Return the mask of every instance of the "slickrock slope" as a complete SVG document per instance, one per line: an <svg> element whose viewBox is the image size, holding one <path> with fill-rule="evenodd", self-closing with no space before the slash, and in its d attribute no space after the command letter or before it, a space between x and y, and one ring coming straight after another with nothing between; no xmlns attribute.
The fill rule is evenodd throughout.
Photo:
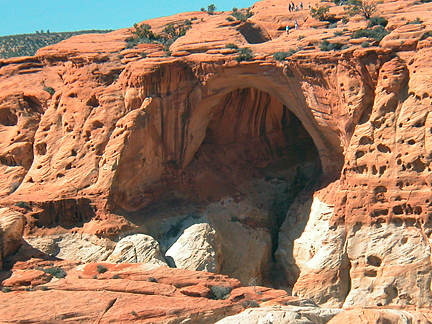
<svg viewBox="0 0 432 324"><path fill-rule="evenodd" d="M26 216L25 243L14 256L2 255L5 270L19 259L42 252L62 259L89 262L142 262L191 270L205 270L237 278L244 286L252 283L284 289L324 307L394 307L409 312L432 305L431 274L432 195L431 190L432 127L431 110L432 4L415 1L386 1L378 4L378 14L388 20L388 34L379 42L373 39L350 39L353 32L367 27L367 21L359 16L342 23L343 7L330 4L337 23L332 25L314 20L307 9L289 13L283 0L262 0L250 8L254 15L246 22L228 19L232 12L210 14L195 12L146 21L158 34L169 24L191 20L191 28L171 45L168 54L161 44L132 43L134 27L100 35L82 35L39 50L37 56L0 60L0 204ZM238 62L239 53L226 44L252 49L252 59ZM344 47L339 51L320 51L323 39ZM273 53L294 49L296 53L282 61L274 60ZM369 310L372 318L396 315L389 310ZM286 24L292 27L289 36L285 32ZM300 28L292 30L296 19ZM28 243L40 252L31 251Z"/></svg>
<svg viewBox="0 0 432 324"><path fill-rule="evenodd" d="M2 283L14 289L14 291L0 294L0 323L11 323L35 322L42 323L66 322L85 323L93 322L104 323L175 323L188 322L213 323L225 316L235 314L252 305L256 308L261 302L272 300L289 304L299 304L302 300L288 296L285 291L259 287L240 287L240 281L222 275L161 267L154 270L142 264L94 264L78 265L62 261L44 261L32 259L32 261L17 263L13 270L13 275ZM63 278L58 279L52 275ZM63 270L63 275L58 274Z"/></svg>

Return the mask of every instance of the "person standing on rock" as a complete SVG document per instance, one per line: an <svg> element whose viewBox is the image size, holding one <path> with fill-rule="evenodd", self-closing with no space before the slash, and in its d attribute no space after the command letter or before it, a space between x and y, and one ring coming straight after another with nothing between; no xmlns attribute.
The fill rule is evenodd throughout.
<svg viewBox="0 0 432 324"><path fill-rule="evenodd" d="M295 29L298 29L299 26L297 20L295 20Z"/></svg>
<svg viewBox="0 0 432 324"><path fill-rule="evenodd" d="M289 35L289 29L290 29L288 25L286 27L286 34Z"/></svg>

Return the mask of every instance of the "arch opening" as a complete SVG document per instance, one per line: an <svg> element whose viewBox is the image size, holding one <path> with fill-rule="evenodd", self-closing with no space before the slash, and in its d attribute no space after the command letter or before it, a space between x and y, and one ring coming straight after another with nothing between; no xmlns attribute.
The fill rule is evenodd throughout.
<svg viewBox="0 0 432 324"><path fill-rule="evenodd" d="M267 257L263 256L264 262L258 266L255 273L239 274L235 264L237 260L226 260L224 254L233 254L227 246L224 252L223 241L230 238L219 238L222 242L222 259L220 272L233 276L245 281L245 276L258 277L264 285L277 286L284 285L285 279L276 276L275 266L274 253L277 249L279 228L282 224L291 205L303 190L322 175L322 168L319 154L313 140L298 118L281 102L269 93L251 87L234 90L224 95L211 109L210 117L203 140L191 161L184 170L184 175L189 181L188 187L190 191L188 196L203 202L217 205L225 214L226 220L260 233L264 232L269 235L270 244ZM212 223L221 228L226 227L218 217L219 213L213 214L214 208L208 213Z"/></svg>

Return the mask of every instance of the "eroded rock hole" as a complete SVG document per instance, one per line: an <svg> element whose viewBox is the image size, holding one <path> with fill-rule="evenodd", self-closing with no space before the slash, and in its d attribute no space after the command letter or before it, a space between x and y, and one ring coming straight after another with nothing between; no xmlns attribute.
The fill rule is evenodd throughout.
<svg viewBox="0 0 432 324"><path fill-rule="evenodd" d="M318 179L322 170L318 152L312 139L299 120L288 108L269 94L253 88L237 89L224 96L212 110L212 118L209 122L203 142L192 161L185 171L192 180L191 188L194 188L192 194L194 198L206 203L212 202L224 210L223 214L232 215L230 219L235 218L234 224L241 224L251 229L251 233L264 230L271 239L270 258L267 262L271 264L274 260L273 255L277 248L279 229L286 217L288 210L296 198L312 180ZM223 255L221 273L233 275L233 268L242 266L235 259L225 260ZM262 270L262 284L272 284L272 267L267 263ZM230 197L229 203L221 204L222 200L226 201Z"/></svg>
<svg viewBox="0 0 432 324"><path fill-rule="evenodd" d="M371 265L375 267L379 267L381 266L381 262L382 262L381 258L378 257L374 255L371 255L367 257L367 264L370 265Z"/></svg>
<svg viewBox="0 0 432 324"><path fill-rule="evenodd" d="M18 120L18 116L14 113L8 108L1 108L0 111L0 124L6 126L14 126L17 124Z"/></svg>
<svg viewBox="0 0 432 324"><path fill-rule="evenodd" d="M257 44L266 42L272 39L265 29L258 25L251 23L247 22L245 23L240 25L237 29L243 36L249 44Z"/></svg>
<svg viewBox="0 0 432 324"><path fill-rule="evenodd" d="M391 149L387 146L383 144L379 144L377 147L378 151L384 153L391 153Z"/></svg>

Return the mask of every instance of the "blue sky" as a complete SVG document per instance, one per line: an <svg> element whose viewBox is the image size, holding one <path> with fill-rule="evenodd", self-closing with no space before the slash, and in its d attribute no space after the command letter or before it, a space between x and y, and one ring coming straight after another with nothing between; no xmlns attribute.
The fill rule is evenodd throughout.
<svg viewBox="0 0 432 324"><path fill-rule="evenodd" d="M182 12L193 11L199 11L201 7L206 7L213 2L219 10L227 11L235 7L242 8L251 6L258 0L221 0L199 1L191 0L187 1L163 0L144 1L130 0L126 1L114 0L107 0L103 1L97 0L52 1L44 0L0 0L0 36L25 33L33 33L37 30L49 30L53 32L95 29L116 29L130 27L135 23L151 18L166 16Z"/></svg>

